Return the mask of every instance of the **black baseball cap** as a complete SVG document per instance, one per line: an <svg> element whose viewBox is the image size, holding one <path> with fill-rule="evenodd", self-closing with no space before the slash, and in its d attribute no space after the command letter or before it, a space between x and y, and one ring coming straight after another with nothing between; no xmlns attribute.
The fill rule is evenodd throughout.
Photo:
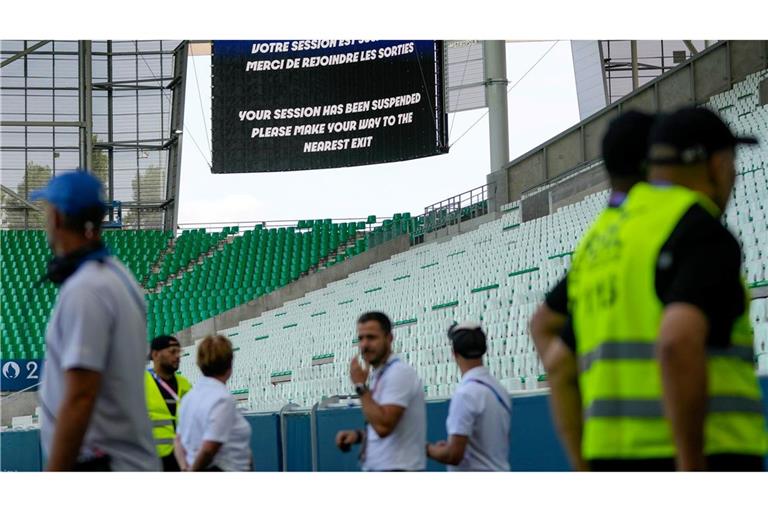
<svg viewBox="0 0 768 512"><path fill-rule="evenodd" d="M151 345L151 350L156 351L163 350L170 347L180 347L180 344L177 339L169 335L160 335L152 340Z"/></svg>
<svg viewBox="0 0 768 512"><path fill-rule="evenodd" d="M471 323L464 323L462 324L455 324L450 327L448 331L448 336L452 343L454 352L465 358L470 359L480 358L486 353L487 349L486 336L479 324Z"/></svg>
<svg viewBox="0 0 768 512"><path fill-rule="evenodd" d="M656 119L655 115L649 114L634 110L630 110L621 114L610 122L602 141L602 153L605 166L610 177L637 177L644 178L645 172L644 165L648 152L648 140L651 129Z"/></svg>
<svg viewBox="0 0 768 512"><path fill-rule="evenodd" d="M717 151L733 148L738 144L757 144L758 140L750 136L736 136L717 114L706 108L698 107L685 107L669 114L660 116L650 132L648 160L650 164L673 164L688 165L706 161Z"/></svg>

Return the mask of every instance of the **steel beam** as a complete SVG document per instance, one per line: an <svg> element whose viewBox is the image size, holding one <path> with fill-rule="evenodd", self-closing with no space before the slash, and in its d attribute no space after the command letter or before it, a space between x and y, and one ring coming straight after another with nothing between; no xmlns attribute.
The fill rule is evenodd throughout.
<svg viewBox="0 0 768 512"><path fill-rule="evenodd" d="M638 63L637 44L637 40L631 40L630 43L631 56L632 78L632 90L634 91L639 88L639 70Z"/></svg>
<svg viewBox="0 0 768 512"><path fill-rule="evenodd" d="M0 121L0 126L6 126L11 127L15 126L20 127L76 127L81 128L84 126L82 122L78 121L66 122L68 121Z"/></svg>
<svg viewBox="0 0 768 512"><path fill-rule="evenodd" d="M183 41L174 52L174 76L172 92L172 106L170 126L171 138L175 137L174 143L169 146L167 178L166 187L166 199L173 202L173 207L167 211L164 217L164 230L177 230L180 180L182 145L184 122L184 111L187 64L189 53L189 41Z"/></svg>
<svg viewBox="0 0 768 512"><path fill-rule="evenodd" d="M691 40L683 40L683 42L688 49L691 53L693 55L697 55L699 52L693 44Z"/></svg>
<svg viewBox="0 0 768 512"><path fill-rule="evenodd" d="M80 168L90 171L92 166L92 92L92 45L90 40L81 40L79 43L79 111L81 127L80 128Z"/></svg>
<svg viewBox="0 0 768 512"><path fill-rule="evenodd" d="M9 64L35 51L45 45L51 42L51 40L44 40L37 43L22 51L17 53L10 57L0 62L0 68L4 67Z"/></svg>
<svg viewBox="0 0 768 512"><path fill-rule="evenodd" d="M489 113L490 157L491 167L490 171L494 172L503 169L509 161L509 146L508 123L506 61L505 41L484 40L485 67L484 72L486 97Z"/></svg>
<svg viewBox="0 0 768 512"><path fill-rule="evenodd" d="M43 211L39 207L33 204L28 201L23 197L4 185L0 185L0 189L2 189L3 193L7 194L15 200L22 204L25 207L22 209L30 209L38 211Z"/></svg>

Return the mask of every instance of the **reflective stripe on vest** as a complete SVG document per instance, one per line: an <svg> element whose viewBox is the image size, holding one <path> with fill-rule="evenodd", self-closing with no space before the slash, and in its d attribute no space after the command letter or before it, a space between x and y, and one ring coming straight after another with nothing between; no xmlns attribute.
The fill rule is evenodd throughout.
<svg viewBox="0 0 768 512"><path fill-rule="evenodd" d="M580 356L579 361L580 372L587 372L595 362L603 360L656 360L656 342L628 342L606 341L591 351ZM733 346L720 348L707 348L708 357L731 357L749 363L754 362L754 351L752 346Z"/></svg>
<svg viewBox="0 0 768 512"><path fill-rule="evenodd" d="M584 422L581 452L585 459L675 457L676 451L670 422L664 413L664 389L656 345L664 307L655 290L657 263L663 246L687 211L697 203L715 217L718 213L715 204L696 192L676 186L661 188L641 182L634 187L621 207L604 211L585 234L576 249L568 275L568 301L575 334ZM755 370L748 295L743 279L745 310L734 323L727 348L707 349L707 414L704 431L705 454L765 454L765 422Z"/></svg>
<svg viewBox="0 0 768 512"><path fill-rule="evenodd" d="M189 391L191 387L188 381L182 375L176 375L178 395L180 399L176 404L176 415L171 415L168 405L169 401L163 397L157 383L149 371L145 371L145 390L147 407L152 426L152 432L155 443L157 455L163 457L170 455L173 451L173 440L175 436L175 425L177 421L183 396Z"/></svg>
<svg viewBox="0 0 768 512"><path fill-rule="evenodd" d="M593 401L585 412L585 418L664 418L663 401L654 399L636 399L620 400L599 399ZM728 413L763 414L763 406L761 400L735 396L717 396L708 399L707 409L709 413Z"/></svg>

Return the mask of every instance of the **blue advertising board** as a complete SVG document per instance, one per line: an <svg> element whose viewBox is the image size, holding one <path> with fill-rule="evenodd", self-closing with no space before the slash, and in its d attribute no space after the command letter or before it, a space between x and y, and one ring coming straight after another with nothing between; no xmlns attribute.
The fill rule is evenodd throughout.
<svg viewBox="0 0 768 512"><path fill-rule="evenodd" d="M25 359L13 359L11 360L0 360L0 390L4 391L19 391L27 389L39 384L43 363L42 359L29 360Z"/></svg>

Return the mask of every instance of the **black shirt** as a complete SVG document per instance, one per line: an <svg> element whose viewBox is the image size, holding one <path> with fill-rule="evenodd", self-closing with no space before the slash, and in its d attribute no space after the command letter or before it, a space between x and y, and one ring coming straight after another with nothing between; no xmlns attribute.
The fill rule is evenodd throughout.
<svg viewBox="0 0 768 512"><path fill-rule="evenodd" d="M567 274L545 295L545 302L550 309L562 315L568 315Z"/></svg>
<svg viewBox="0 0 768 512"><path fill-rule="evenodd" d="M730 345L730 336L734 323L745 310L745 296L741 281L741 249L738 241L719 221L699 205L693 205L682 217L661 249L657 262L655 280L656 294L664 305L676 302L688 303L700 309L709 321L707 347L726 347ZM552 310L567 315L567 281L564 277L546 296L545 302ZM570 315L560 336L565 344L575 352L576 343Z"/></svg>

